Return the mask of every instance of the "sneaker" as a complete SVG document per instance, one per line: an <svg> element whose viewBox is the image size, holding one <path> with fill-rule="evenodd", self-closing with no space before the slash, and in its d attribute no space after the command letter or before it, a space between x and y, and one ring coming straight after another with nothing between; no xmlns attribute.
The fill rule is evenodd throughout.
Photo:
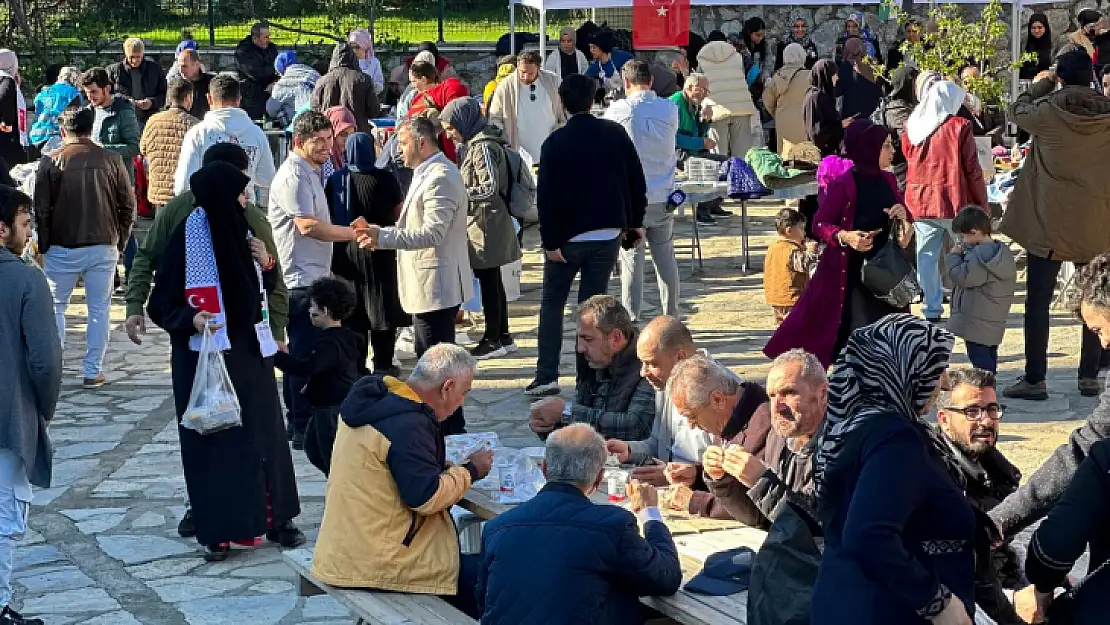
<svg viewBox="0 0 1110 625"><path fill-rule="evenodd" d="M511 354L519 352L519 347L515 343L511 337L503 337L499 340L502 347L506 352L506 354Z"/></svg>
<svg viewBox="0 0 1110 625"><path fill-rule="evenodd" d="M207 562L221 562L226 560L231 552L230 544L226 543L220 543L218 544L205 546L204 559Z"/></svg>
<svg viewBox="0 0 1110 625"><path fill-rule="evenodd" d="M292 549L305 544L306 540L305 535L296 526L292 521L286 521L279 526L266 532L266 539L271 542L279 544L283 547Z"/></svg>
<svg viewBox="0 0 1110 625"><path fill-rule="evenodd" d="M483 339L473 348L469 350L471 355L477 360L481 361L505 356L508 352L499 344Z"/></svg>
<svg viewBox="0 0 1110 625"><path fill-rule="evenodd" d="M524 394L529 397L537 398L559 394L560 390L557 380L545 383L538 380L533 380L524 390Z"/></svg>
<svg viewBox="0 0 1110 625"><path fill-rule="evenodd" d="M709 209L709 216L717 218L730 218L735 215L731 212L722 208L718 205L715 205Z"/></svg>
<svg viewBox="0 0 1110 625"><path fill-rule="evenodd" d="M95 377L91 378L84 378L82 384L85 389L96 389L102 387L106 382L104 374L99 374Z"/></svg>
<svg viewBox="0 0 1110 625"><path fill-rule="evenodd" d="M719 224L710 214L706 213L700 213L695 216L696 223L700 226L715 226Z"/></svg>
<svg viewBox="0 0 1110 625"><path fill-rule="evenodd" d="M8 606L0 613L0 625L46 625L43 620L35 618L28 618L21 615Z"/></svg>
<svg viewBox="0 0 1110 625"><path fill-rule="evenodd" d="M1078 381L1078 389L1083 397L1097 397L1101 392L1101 388L1097 378L1080 378Z"/></svg>
<svg viewBox="0 0 1110 625"><path fill-rule="evenodd" d="M196 533L195 523L192 510L188 508L178 525L177 530L178 534L183 538L190 538L195 537Z"/></svg>
<svg viewBox="0 0 1110 625"><path fill-rule="evenodd" d="M1042 381L1037 383L1028 382L1023 376L1012 386L1004 390L1003 394L1006 398L1040 401L1047 400L1048 396L1046 382Z"/></svg>

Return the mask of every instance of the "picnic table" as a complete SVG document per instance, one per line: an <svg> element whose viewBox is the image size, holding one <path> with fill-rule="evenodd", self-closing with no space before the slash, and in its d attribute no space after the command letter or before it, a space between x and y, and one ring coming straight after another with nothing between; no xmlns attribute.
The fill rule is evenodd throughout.
<svg viewBox="0 0 1110 625"><path fill-rule="evenodd" d="M701 570L705 559L713 553L745 545L758 552L767 532L742 525L738 521L703 518L683 512L660 509L664 522L671 531L680 557L684 584ZM675 595L668 597L642 597L642 603L685 625L745 625L747 621L747 590L728 596L708 596L691 593L681 589ZM516 504L502 504L488 491L471 488L458 505L483 519L491 519L513 508ZM606 493L596 492L591 495L593 503L609 505Z"/></svg>

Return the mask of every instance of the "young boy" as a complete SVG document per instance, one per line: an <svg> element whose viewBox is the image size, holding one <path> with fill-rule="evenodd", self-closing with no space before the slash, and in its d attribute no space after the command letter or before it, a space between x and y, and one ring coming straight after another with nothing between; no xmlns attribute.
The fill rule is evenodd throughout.
<svg viewBox="0 0 1110 625"><path fill-rule="evenodd" d="M962 240L946 257L947 274L954 285L948 329L955 335L965 339L969 360L976 367L996 374L998 346L1002 341L1016 286L1016 268L1013 254L1007 246L992 239L992 229L989 214L979 206L969 205L960 210L952 223L952 229Z"/></svg>
<svg viewBox="0 0 1110 625"><path fill-rule="evenodd" d="M816 265L817 257L816 242L805 243L805 233L806 219L799 211L788 208L780 210L775 219L775 225L779 238L769 245L765 258L764 271L764 291L766 303L773 308L776 327L780 325L790 311L797 303L803 290L808 282L811 270Z"/></svg>
<svg viewBox="0 0 1110 625"><path fill-rule="evenodd" d="M351 285L344 279L325 277L314 281L309 290L309 316L314 326L322 330L310 356L305 359L294 358L285 350L275 354L274 365L287 374L291 373L307 378L309 383L299 391L306 395L312 408L312 417L307 428L303 448L310 462L325 473L329 473L331 452L335 436L339 407L362 372L366 355L365 343L358 334L342 326L341 322L353 313L356 303L356 295Z"/></svg>

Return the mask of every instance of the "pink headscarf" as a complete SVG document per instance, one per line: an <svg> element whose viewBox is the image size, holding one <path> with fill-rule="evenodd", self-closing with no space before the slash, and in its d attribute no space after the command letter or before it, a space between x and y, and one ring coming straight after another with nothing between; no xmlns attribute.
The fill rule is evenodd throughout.
<svg viewBox="0 0 1110 625"><path fill-rule="evenodd" d="M354 43L367 52L367 59L372 58L375 56L374 48L371 35L367 29L355 29L349 35L349 42Z"/></svg>
<svg viewBox="0 0 1110 625"><path fill-rule="evenodd" d="M335 106L329 108L324 111L324 115L328 118L331 123L335 139L333 140L332 151L332 161L336 168L342 168L345 164L345 143L346 139L339 139L340 133L349 128L357 130L357 124L353 113L343 106Z"/></svg>

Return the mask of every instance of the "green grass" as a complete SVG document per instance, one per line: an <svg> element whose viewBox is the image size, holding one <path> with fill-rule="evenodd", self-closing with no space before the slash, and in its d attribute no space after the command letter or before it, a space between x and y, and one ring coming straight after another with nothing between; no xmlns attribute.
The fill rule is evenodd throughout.
<svg viewBox="0 0 1110 625"><path fill-rule="evenodd" d="M444 38L447 43L460 42L494 42L510 29L507 10L492 11L483 10L469 12L447 11L444 23ZM391 15L378 17L375 26L376 36L379 41L399 41L411 44L438 40L438 22L433 10L411 15ZM174 47L181 40L183 31L189 30L202 45L208 45L209 34L206 17L182 16L178 19L171 18L160 24L153 24L120 34L150 40L155 47ZM252 21L234 21L222 20L216 15L215 42L218 47L235 46L249 31ZM274 17L273 21L286 26L324 33L334 32L326 14L293 17ZM318 41L319 37L284 30L275 27L271 29L271 37L279 46L290 46ZM59 32L53 41L57 46L82 46L81 42L70 33ZM567 14L565 20L554 19L548 26L548 35L556 38L560 28L575 21ZM517 30L535 32L538 24L522 21L518 15Z"/></svg>

